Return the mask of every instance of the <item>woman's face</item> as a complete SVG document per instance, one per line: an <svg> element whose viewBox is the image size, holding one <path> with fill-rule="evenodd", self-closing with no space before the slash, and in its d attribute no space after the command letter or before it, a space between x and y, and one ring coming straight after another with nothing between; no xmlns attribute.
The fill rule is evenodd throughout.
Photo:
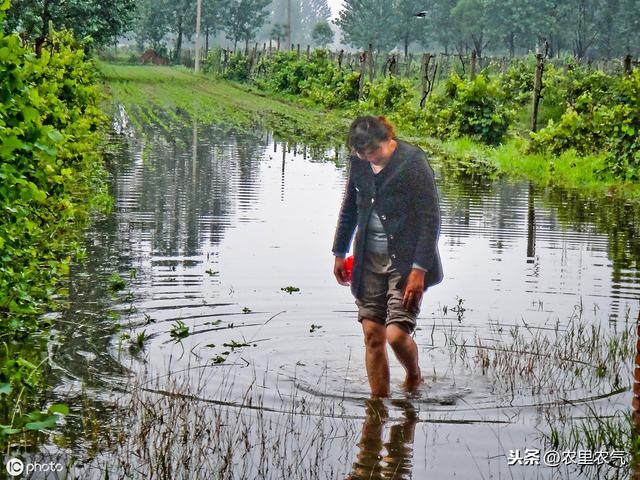
<svg viewBox="0 0 640 480"><path fill-rule="evenodd" d="M390 159L396 147L396 142L392 138L381 143L377 146L360 152L356 152L356 156L362 160L366 160L375 165L384 164Z"/></svg>

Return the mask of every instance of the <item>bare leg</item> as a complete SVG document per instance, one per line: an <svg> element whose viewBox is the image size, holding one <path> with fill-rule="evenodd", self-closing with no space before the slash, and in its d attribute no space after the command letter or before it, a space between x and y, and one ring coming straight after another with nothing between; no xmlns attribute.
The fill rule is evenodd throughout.
<svg viewBox="0 0 640 480"><path fill-rule="evenodd" d="M390 393L390 378L388 360L386 349L386 327L370 320L364 319L362 323L366 348L365 361L372 397L388 397Z"/></svg>
<svg viewBox="0 0 640 480"><path fill-rule="evenodd" d="M409 390L413 390L422 383L422 378L418 360L418 349L416 344L412 337L398 326L392 323L386 327L386 336L398 360L404 368L406 373L406 378L404 383L404 387Z"/></svg>

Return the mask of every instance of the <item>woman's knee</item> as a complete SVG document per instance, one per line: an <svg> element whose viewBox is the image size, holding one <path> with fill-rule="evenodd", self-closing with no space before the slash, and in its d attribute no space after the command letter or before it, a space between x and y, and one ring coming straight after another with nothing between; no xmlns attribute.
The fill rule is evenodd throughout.
<svg viewBox="0 0 640 480"><path fill-rule="evenodd" d="M390 324L387 328L386 335L387 340L393 349L402 348L411 340L411 336L406 332L406 330L399 326L394 324Z"/></svg>
<svg viewBox="0 0 640 480"><path fill-rule="evenodd" d="M386 329L384 326L368 320L363 320L362 324L363 324L364 339L365 345L368 349L384 349L386 346L387 337L386 336Z"/></svg>

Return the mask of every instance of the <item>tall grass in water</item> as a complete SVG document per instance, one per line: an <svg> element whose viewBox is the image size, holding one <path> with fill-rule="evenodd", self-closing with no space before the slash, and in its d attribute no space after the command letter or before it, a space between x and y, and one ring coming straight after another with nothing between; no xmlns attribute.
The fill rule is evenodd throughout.
<svg viewBox="0 0 640 480"><path fill-rule="evenodd" d="M82 473L92 478L112 478L194 479L198 478L233 479L261 478L328 479L338 478L348 470L359 427L359 420L335 414L332 403L322 401L313 409L307 408L306 401L292 382L289 392L275 393L278 400L266 401L263 395L263 385L255 377L246 388L242 398L231 400L234 383L233 377L222 375L223 369L213 367L193 378L183 372L155 378L151 383L138 379L129 384L118 402L122 416L113 420L113 434L102 440L101 453L85 466ZM211 385L218 383L217 391L212 396Z"/></svg>
<svg viewBox="0 0 640 480"><path fill-rule="evenodd" d="M598 324L586 322L582 317L582 307L577 305L573 314L565 325L557 321L551 325L535 326L524 322L510 326L494 323L490 325L492 335L487 338L476 335L473 341L468 341L455 332L445 330L445 342L449 346L452 359L488 377L493 382L495 395L510 404L515 396L547 397L545 400L565 398L568 393L578 390L583 393L599 392L604 395L628 390L631 377L630 360L635 352L634 325L629 319L629 312L618 330L611 331Z"/></svg>

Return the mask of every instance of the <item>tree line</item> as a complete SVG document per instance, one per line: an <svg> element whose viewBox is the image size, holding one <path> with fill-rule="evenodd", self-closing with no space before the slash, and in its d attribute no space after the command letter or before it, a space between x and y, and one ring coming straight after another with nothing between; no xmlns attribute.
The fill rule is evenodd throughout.
<svg viewBox="0 0 640 480"><path fill-rule="evenodd" d="M174 59L179 60L184 41L193 39L196 27L196 0L112 0L108 2L97 0L13 0L4 22L6 30L19 32L23 39L32 41L39 50L47 37L51 25L56 29L70 28L78 38L90 37L96 47L114 45L122 35L135 40L141 48L150 48L161 52L172 42ZM328 23L331 12L326 0L202 0L201 32L204 39L204 48L208 50L211 39L219 34L224 35L236 49L239 44L246 45L256 37L269 38L309 43L322 46L333 41L333 33Z"/></svg>
<svg viewBox="0 0 640 480"><path fill-rule="evenodd" d="M442 48L444 52L462 54L474 50L480 58L487 52L507 52L510 56L535 50L537 46L546 49L551 56L569 53L579 59L620 57L629 54L636 56L640 47L640 0L381 0L344 0L343 7L335 23L341 28L345 42L355 48L366 49L370 43L376 51L388 51L394 48L403 49L405 54L412 43L426 49Z"/></svg>
<svg viewBox="0 0 640 480"><path fill-rule="evenodd" d="M569 53L579 59L620 57L629 54L637 57L640 47L640 0L344 0L338 17L332 23L342 31L341 42L355 49L367 49L370 43L378 53L396 49L407 54L410 49L435 51L439 48L447 54L467 54L474 50L480 59L489 53L516 55L543 48L550 57ZM191 39L195 32L196 0L73 0L13 0L4 22L6 31L18 31L24 39L33 41L38 52L47 37L49 25L57 29L68 28L79 38L90 37L96 46L114 44L122 35L136 40L140 47L161 51L171 44L174 59L179 60L184 39ZM246 48L254 40L279 40L288 49L288 42L323 46L334 41L330 23L330 11L327 0L202 0L202 33L206 50L213 38L221 34L233 44L235 50L240 44Z"/></svg>

